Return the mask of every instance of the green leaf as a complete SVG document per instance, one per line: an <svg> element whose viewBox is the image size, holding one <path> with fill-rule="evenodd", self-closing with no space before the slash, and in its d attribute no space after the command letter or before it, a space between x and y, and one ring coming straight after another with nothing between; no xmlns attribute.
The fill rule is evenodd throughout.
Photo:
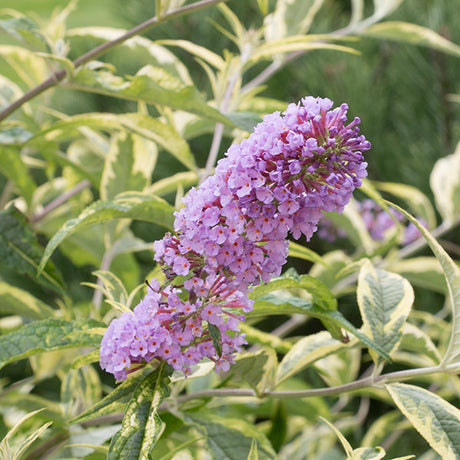
<svg viewBox="0 0 460 460"><path fill-rule="evenodd" d="M31 412L20 419L6 434L3 438L0 443L0 456L6 460L13 459L13 460L21 458L24 451L27 447L51 425L51 422L41 426L38 430L34 430L34 432L24 440L21 443L14 451L10 446L9 442L16 433L27 421L33 417L38 413L42 411L40 410L42 409Z"/></svg>
<svg viewBox="0 0 460 460"><path fill-rule="evenodd" d="M447 294L447 284L441 266L435 257L430 257L422 256L413 258L390 261L386 266L389 271L398 273L409 281L412 285L443 294Z"/></svg>
<svg viewBox="0 0 460 460"><path fill-rule="evenodd" d="M68 75L72 75L74 71L75 67L72 60L66 57L58 56L50 53L38 52L37 55L44 58L48 61L53 61L52 63L48 62L48 64L58 68L60 70L65 70ZM54 63L58 63L57 67Z"/></svg>
<svg viewBox="0 0 460 460"><path fill-rule="evenodd" d="M243 25L237 15L224 3L220 3L216 6L225 18L227 22L230 26L234 34L234 37L224 29L220 29L225 35L234 41L238 44L238 42L242 43L246 38L246 31ZM218 23L214 25L218 28Z"/></svg>
<svg viewBox="0 0 460 460"><path fill-rule="evenodd" d="M432 48L455 56L460 56L460 47L428 28L419 25L397 21L388 21L373 25L365 29L362 33L367 36L380 39L384 39Z"/></svg>
<svg viewBox="0 0 460 460"><path fill-rule="evenodd" d="M0 62L4 61L14 70L17 75L27 86L32 87L42 83L49 75L49 68L46 62L43 58L39 57L33 52L18 46L0 45Z"/></svg>
<svg viewBox="0 0 460 460"><path fill-rule="evenodd" d="M101 399L101 383L98 371L92 366L87 366L77 369L69 369L62 378L61 389L61 402L66 409L65 414L67 419L69 415L73 414L78 411L82 406L87 408Z"/></svg>
<svg viewBox="0 0 460 460"><path fill-rule="evenodd" d="M20 124L16 123L9 123L8 121L3 123L0 132L0 145L5 146L14 146L18 147L32 138L33 134L25 128ZM7 167L5 165L4 170L8 171Z"/></svg>
<svg viewBox="0 0 460 460"><path fill-rule="evenodd" d="M29 18L18 14L16 17L11 17L7 19L0 19L0 29L2 29L18 40L32 47L36 51L49 51L49 47L46 39L40 31L36 22Z"/></svg>
<svg viewBox="0 0 460 460"><path fill-rule="evenodd" d="M147 192L153 194L157 196L163 196L172 193L176 192L179 187L183 186L184 188L196 185L198 182L198 176L196 172L189 171L191 172L185 172L177 173L167 178L157 181L148 188Z"/></svg>
<svg viewBox="0 0 460 460"><path fill-rule="evenodd" d="M206 103L197 89L161 67L156 67L148 65L139 70L136 75L128 80L113 74L105 69L93 69L94 62L77 70L66 86L76 89L132 100L144 102L148 104L162 105L192 113L232 126L231 122L217 110L213 108Z"/></svg>
<svg viewBox="0 0 460 460"><path fill-rule="evenodd" d="M14 82L2 75L0 75L0 110L3 110L15 100L22 96L23 92L19 86ZM29 108L26 103L25 106L21 106L26 109L29 114L30 113ZM1 124L7 125L6 120Z"/></svg>
<svg viewBox="0 0 460 460"><path fill-rule="evenodd" d="M145 138L153 141L170 153L180 162L190 170L195 172L196 166L194 157L187 143L176 130L172 125L158 119L140 114L123 114L120 120L124 129L139 135Z"/></svg>
<svg viewBox="0 0 460 460"><path fill-rule="evenodd" d="M214 362L210 361L203 362L196 364L191 366L191 373L185 376L183 372L179 370L174 372L171 377L171 382L173 383L186 380L189 381L192 379L203 377L208 375L215 370L215 366Z"/></svg>
<svg viewBox="0 0 460 460"><path fill-rule="evenodd" d="M121 280L113 273L109 271L103 271L99 270L92 273L103 283L103 292L107 299L111 301L115 301L122 304L126 304L128 298L128 294Z"/></svg>
<svg viewBox="0 0 460 460"><path fill-rule="evenodd" d="M156 443L164 428L164 425L157 412L161 403L170 393L168 382L169 371L165 371L165 365L161 366L145 377L135 390L127 407L123 420L121 429L113 438L109 449L108 460L130 460L148 458L152 458L152 452Z"/></svg>
<svg viewBox="0 0 460 460"><path fill-rule="evenodd" d="M283 289L295 288L307 291L309 296L312 300L313 304L325 310L337 310L337 301L327 287L320 281L308 275L299 275L292 271L288 271L281 277L276 278L267 283L255 287L249 295L251 299L257 299L271 292ZM299 299L300 305L305 306L302 302L305 299Z"/></svg>
<svg viewBox="0 0 460 460"><path fill-rule="evenodd" d="M309 275L320 281L330 289L336 288L337 282L340 277L340 275L353 261L343 250L335 250L323 255L323 258L327 266L319 263L315 263L309 272ZM339 293L343 295L342 291Z"/></svg>
<svg viewBox="0 0 460 460"><path fill-rule="evenodd" d="M301 288L298 277L297 279L288 275L284 275L280 277L277 277L266 283L255 286L249 294L249 298L255 300L267 295L272 292L284 289L295 288Z"/></svg>
<svg viewBox="0 0 460 460"><path fill-rule="evenodd" d="M299 314L311 316L321 320L335 337L344 341L348 340L340 333L340 328L347 330L382 357L389 360L389 355L381 345L376 343L352 325L337 309L337 301L325 285L318 280L308 275L296 276L288 272L282 277L276 278L268 283L256 286L249 295L251 299L256 299L252 310L245 315L249 318L271 315L286 315ZM297 297L283 293L279 295L267 294L271 291L294 288L310 297L309 299Z"/></svg>
<svg viewBox="0 0 460 460"><path fill-rule="evenodd" d="M341 385L357 380L361 364L361 350L356 347L351 347L349 346L338 351L328 355L320 359L314 363L314 369L318 372L329 387Z"/></svg>
<svg viewBox="0 0 460 460"><path fill-rule="evenodd" d="M274 12L266 16L264 20L264 30L265 38L268 42L286 37L289 35L302 34L307 33L316 14L324 2L324 0L278 0Z"/></svg>
<svg viewBox="0 0 460 460"><path fill-rule="evenodd" d="M87 132L89 126L92 130L111 131L117 130L126 131L141 136L156 143L170 153L179 161L189 169L195 171L196 165L192 154L187 143L182 138L172 125L149 116L136 113L122 114L118 115L103 113L85 113L87 114L77 115L55 123L39 132L29 141L33 145L40 145L44 138L46 141L65 142L72 138L84 136Z"/></svg>
<svg viewBox="0 0 460 460"><path fill-rule="evenodd" d="M412 324L406 322L404 325L402 339L400 346L400 350L405 350L417 353L419 355L428 356L434 365L438 365L442 358L438 350L428 335L424 331Z"/></svg>
<svg viewBox="0 0 460 460"><path fill-rule="evenodd" d="M99 357L100 355L99 350L95 350L82 356L78 356L77 358L73 360L72 365L72 369L78 369L88 364L99 362Z"/></svg>
<svg viewBox="0 0 460 460"><path fill-rule="evenodd" d="M19 150L9 147L4 146L2 149L2 160L0 163L0 170L4 176L13 182L19 195L23 196L27 204L30 206L32 200L32 196L36 188L36 185L32 177L29 172L29 170L22 160Z"/></svg>
<svg viewBox="0 0 460 460"><path fill-rule="evenodd" d="M146 242L140 238L135 237L129 229L125 229L120 237L114 243L111 249L111 253L115 256L123 254L128 254L133 252L149 250L152 251L153 249L151 242Z"/></svg>
<svg viewBox="0 0 460 460"><path fill-rule="evenodd" d="M256 113L263 117L265 114L270 113L277 111L281 112L285 110L288 104L287 102L271 98L254 96L254 92L248 91L240 95L239 110Z"/></svg>
<svg viewBox="0 0 460 460"><path fill-rule="evenodd" d="M3 393L1 400L2 407L10 407L20 411L29 412L36 410L41 410L41 417L47 420L52 421L55 426L61 427L66 424L65 414L62 406L58 403L49 399L33 394L28 394L21 391L13 391Z"/></svg>
<svg viewBox="0 0 460 460"><path fill-rule="evenodd" d="M402 417L401 413L398 410L386 411L383 415L382 415L377 418L370 426L362 439L361 446L367 446L378 445L382 443L386 438L388 433L400 429L401 425Z"/></svg>
<svg viewBox="0 0 460 460"><path fill-rule="evenodd" d="M82 320L68 321L50 318L45 320L39 321L28 324L13 332L0 337L0 368L9 363L15 361L25 358L34 354L44 352L73 347L98 347L101 339L99 335L88 333L91 328L99 327L103 323L93 320Z"/></svg>
<svg viewBox="0 0 460 460"><path fill-rule="evenodd" d="M254 303L253 310L246 314L246 318L257 318L269 315L286 315L301 314L314 316L313 305L311 301L300 299L293 297L285 298L281 298L271 295L258 300Z"/></svg>
<svg viewBox="0 0 460 460"><path fill-rule="evenodd" d="M249 343L253 343L271 348L281 353L285 353L289 351L291 347L291 343L276 336L272 334L262 331L244 322L240 324L240 328L241 332L245 334L245 338Z"/></svg>
<svg viewBox="0 0 460 460"><path fill-rule="evenodd" d="M285 443L287 437L288 419L288 415L286 406L285 401L281 400L277 400L275 403L275 407L272 413L270 418L271 426L269 433L267 435L274 449L279 452Z"/></svg>
<svg viewBox="0 0 460 460"><path fill-rule="evenodd" d="M430 182L431 188L434 194L437 208L444 220L448 223L453 222L460 212L460 142L459 142L454 153L438 160L433 167L430 177Z"/></svg>
<svg viewBox="0 0 460 460"><path fill-rule="evenodd" d="M292 257L301 259L309 261L315 263L323 264L326 268L328 265L323 258L318 254L312 250L304 246L289 240L289 256Z"/></svg>
<svg viewBox="0 0 460 460"><path fill-rule="evenodd" d="M37 282L43 286L60 294L63 294L63 282L53 263L46 261L42 266L42 273L37 278L37 271L43 250L25 217L15 207L11 207L0 212L0 258L2 262L0 269L28 277L32 281Z"/></svg>
<svg viewBox="0 0 460 460"><path fill-rule="evenodd" d="M436 452L444 459L455 459L460 457L460 432L458 428L460 424L460 410L433 393L424 389L412 385L396 383L385 386L396 405L416 429L425 439Z"/></svg>
<svg viewBox="0 0 460 460"><path fill-rule="evenodd" d="M154 223L165 227L170 231L173 227L173 216L174 208L165 201L155 196L134 192L128 192L119 195L112 201L98 201L93 203L84 210L77 218L67 221L64 225L53 237L48 244L44 252L40 266L40 271L44 266L51 255L60 243L68 236L82 228L92 224L110 221L123 218L136 219Z"/></svg>
<svg viewBox="0 0 460 460"><path fill-rule="evenodd" d="M224 60L217 54L213 52L206 48L189 41L185 40L159 40L155 42L159 45L176 46L181 48L193 55L201 59L214 67L218 70L222 70L224 68L225 64Z"/></svg>
<svg viewBox="0 0 460 460"><path fill-rule="evenodd" d="M301 275L299 278L300 283L300 287L306 290L310 294L315 305L320 308L326 310L337 310L337 300L330 291L325 284L311 276L307 275Z"/></svg>
<svg viewBox="0 0 460 460"><path fill-rule="evenodd" d="M255 49L252 54L246 65L247 67L253 65L263 59L272 59L276 55L300 51L320 50L331 50L349 53L357 55L359 52L352 48L346 46L329 43L326 42L343 39L332 35L322 34L324 35L317 34L319 35L304 35L292 36L278 40L264 43Z"/></svg>
<svg viewBox="0 0 460 460"><path fill-rule="evenodd" d="M444 366L449 364L455 362L460 355L460 269L426 228L421 225L416 219L400 207L388 202L388 204L392 206L400 212L416 226L427 242L441 266L447 282L450 302L452 309L452 330L448 347L440 365Z"/></svg>
<svg viewBox="0 0 460 460"><path fill-rule="evenodd" d="M118 53L117 59L127 58L137 63L141 62L164 68L171 74L188 84L192 83L189 73L185 65L172 53L158 42L154 42L142 36L135 36L119 44L112 52ZM96 45L119 38L127 32L126 30L106 27L83 27L71 29L67 32L67 36L73 45L77 45L81 42L85 41L85 48L92 48Z"/></svg>
<svg viewBox="0 0 460 460"><path fill-rule="evenodd" d="M273 348L266 347L253 353L245 353L237 357L235 362L231 367L231 372L241 377L256 391L257 395L262 396L266 390L272 389L274 384L276 368L278 364L276 353Z"/></svg>
<svg viewBox="0 0 460 460"><path fill-rule="evenodd" d="M296 342L282 360L278 367L276 377L276 386L288 378L304 369L315 362L331 353L338 351L346 345L335 339L326 331L304 337Z"/></svg>
<svg viewBox="0 0 460 460"><path fill-rule="evenodd" d="M348 459L352 458L353 450L352 446L350 444L342 433L330 422L324 418L320 417L321 420L327 424L336 435L340 441L346 453Z"/></svg>
<svg viewBox="0 0 460 460"><path fill-rule="evenodd" d="M97 190L100 184L100 179L105 153L100 155L93 143L88 139L78 139L73 141L65 153L59 150L57 145L52 142L41 141L37 142L33 141L37 148L41 153L48 164L62 166L64 175L71 173L74 178L88 179ZM38 192L34 196L34 205L45 205L44 198L44 191L48 191L53 188L53 183L59 183L60 178L56 178L43 184L38 188ZM42 224L41 219L39 225Z"/></svg>
<svg viewBox="0 0 460 460"><path fill-rule="evenodd" d="M100 264L103 257L105 248L104 241L104 232L108 229L102 224L97 224L93 226L81 229L78 233L73 234L63 242L60 248L62 253L77 267L88 265L96 266ZM77 213L74 212L67 212L59 220L52 218L40 221L40 228L50 236L54 235L66 221L66 217L69 218ZM80 212L80 208L76 208L76 212Z"/></svg>
<svg viewBox="0 0 460 460"><path fill-rule="evenodd" d="M408 281L398 275L374 268L368 260L361 269L359 276L357 292L358 303L363 321L362 331L390 355L398 348L402 338L402 332L404 324L412 306L414 299L413 289ZM373 359L377 360L375 354L371 352Z"/></svg>
<svg viewBox="0 0 460 460"><path fill-rule="evenodd" d="M259 300L254 303L254 307L252 311L246 314L246 317L251 318L270 315L288 315L297 314L306 315L331 322L340 328L342 328L356 336L360 341L374 351L380 356L385 359L390 359L389 355L383 347L379 344L374 343L373 340L357 329L338 311L330 310L325 310L314 306L311 301L295 298L278 298L274 296L266 296L263 300ZM256 343L268 344L273 343L273 339L270 341L261 341ZM245 328L243 332L248 333Z"/></svg>
<svg viewBox="0 0 460 460"><path fill-rule="evenodd" d="M28 292L0 281L0 314L13 314L22 316L33 319L43 319L51 317L54 315L55 311L46 304L30 294Z"/></svg>
<svg viewBox="0 0 460 460"><path fill-rule="evenodd" d="M104 398L93 406L69 421L70 424L83 423L98 417L119 412L124 412L126 406L132 397L134 390L139 386L140 382L144 380L146 376L151 374L151 368L144 368L144 369L130 376L122 382Z"/></svg>
<svg viewBox="0 0 460 460"><path fill-rule="evenodd" d="M197 428L201 432L206 435L209 450L213 458L221 460L239 460L247 458L252 449L254 452L253 443L254 439L257 444L258 460L267 460L276 459L277 456L266 436L253 425L244 420L218 416L213 413L201 413L190 413L184 414L186 421L192 422Z"/></svg>
<svg viewBox="0 0 460 460"><path fill-rule="evenodd" d="M386 182L379 182L373 181L372 184L381 191L389 193L394 196L403 200L409 207L415 215L424 220L429 228L432 228L436 226L436 218L435 213L430 201L426 195L417 188L406 184Z"/></svg>
<svg viewBox="0 0 460 460"><path fill-rule="evenodd" d="M325 310L319 307L313 305L311 301L293 297L287 297L265 296L264 298L255 302L253 310L245 315L249 318L271 315L286 315L299 314L311 316L319 319L324 322L329 322L338 327L346 330L356 336L361 342L377 352L377 354L389 360L389 356L386 352L380 345L376 344L368 337L352 325L339 311L331 310Z"/></svg>
<svg viewBox="0 0 460 460"><path fill-rule="evenodd" d="M258 453L257 442L254 438L252 441L251 448L248 454L247 460L258 460Z"/></svg>
<svg viewBox="0 0 460 460"><path fill-rule="evenodd" d="M213 345L216 351L218 356L222 356L222 341L220 329L215 325L211 323L208 322L208 330L212 340Z"/></svg>
<svg viewBox="0 0 460 460"><path fill-rule="evenodd" d="M135 135L124 132L119 132L117 136L114 138L106 158L101 180L101 185L100 195L102 200L110 200L120 193L127 191L142 191L151 183L151 177L157 157L156 145L152 142Z"/></svg>
<svg viewBox="0 0 460 460"><path fill-rule="evenodd" d="M384 458L386 454L385 450L381 447L377 447L373 448L369 447L363 447L353 450L350 459L353 460L378 460Z"/></svg>

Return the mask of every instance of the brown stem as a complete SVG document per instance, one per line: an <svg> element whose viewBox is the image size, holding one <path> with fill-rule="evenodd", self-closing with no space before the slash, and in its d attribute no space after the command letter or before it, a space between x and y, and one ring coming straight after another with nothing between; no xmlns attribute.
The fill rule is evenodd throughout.
<svg viewBox="0 0 460 460"><path fill-rule="evenodd" d="M68 441L69 436L68 432L64 431L59 431L56 435L52 437L42 444L41 444L24 457L24 460L38 460L44 459L50 454Z"/></svg>
<svg viewBox="0 0 460 460"><path fill-rule="evenodd" d="M66 192L59 196L44 207L42 211L32 216L30 220L33 224L34 223L38 222L55 209L64 203L72 197L84 189L90 186L89 180L85 179Z"/></svg>

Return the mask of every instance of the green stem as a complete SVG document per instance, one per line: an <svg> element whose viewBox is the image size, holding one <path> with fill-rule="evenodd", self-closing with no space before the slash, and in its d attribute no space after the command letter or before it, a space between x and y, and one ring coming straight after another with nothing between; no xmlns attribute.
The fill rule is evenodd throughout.
<svg viewBox="0 0 460 460"><path fill-rule="evenodd" d="M289 398L302 398L320 396L332 396L342 394L346 392L355 391L366 388L377 387L381 387L385 384L438 373L454 373L460 371L460 362L443 367L437 366L422 368L403 370L380 375L376 377L370 376L345 384L332 387L294 391L266 391L263 396L266 397L286 399ZM182 403L192 399L218 397L226 397L230 396L235 397L257 397L256 391L249 389L227 389L218 389L206 390L178 397L177 402Z"/></svg>
<svg viewBox="0 0 460 460"><path fill-rule="evenodd" d="M76 68L101 55L132 37L143 33L159 23L174 19L180 16L194 12L218 3L225 2L229 0L202 0L182 7L165 14L159 20L156 16L136 26L117 38L103 43L73 61L73 66ZM65 78L68 74L67 70L63 69L54 73L47 79L37 86L28 91L21 97L0 112L0 121L6 118L12 113L33 98L50 88L55 86Z"/></svg>

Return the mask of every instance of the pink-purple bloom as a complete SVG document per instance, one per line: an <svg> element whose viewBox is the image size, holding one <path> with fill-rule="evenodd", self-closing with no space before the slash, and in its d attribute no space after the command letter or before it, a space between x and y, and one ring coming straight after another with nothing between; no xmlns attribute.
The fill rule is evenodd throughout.
<svg viewBox="0 0 460 460"><path fill-rule="evenodd" d="M376 241L384 241L389 231L394 230L397 222L403 223L405 217L399 212L391 207L389 211L391 215L371 199L367 199L357 203L357 209L361 215L364 223L372 239ZM343 238L347 237L347 233L344 229L336 227L330 219L325 218L320 221L318 233L320 238L333 243L337 238ZM409 244L421 236L420 233L414 224L408 223L403 229L401 244L404 246ZM425 221L421 220L422 224L426 225Z"/></svg>
<svg viewBox="0 0 460 460"><path fill-rule="evenodd" d="M154 244L155 258L164 271L167 281L161 288L155 280L151 282L146 296L133 311L124 313L110 324L101 343L101 367L114 374L117 380L124 379L130 371L154 359L163 359L176 369L189 373L190 367L205 357L215 362L217 371L227 371L236 354L246 342L238 324L253 307L247 293L251 287L279 275L288 255L288 234L297 239L303 234L308 241L315 231L323 210L341 212L367 173L362 153L370 148L370 143L359 133L358 118L347 124L346 114L349 107L345 104L333 109L330 99L306 97L298 104L290 104L285 112L267 115L248 138L230 147L223 159L218 162L214 175L206 179L197 189L192 188L183 200L185 205L175 216L174 234L169 233Z"/></svg>

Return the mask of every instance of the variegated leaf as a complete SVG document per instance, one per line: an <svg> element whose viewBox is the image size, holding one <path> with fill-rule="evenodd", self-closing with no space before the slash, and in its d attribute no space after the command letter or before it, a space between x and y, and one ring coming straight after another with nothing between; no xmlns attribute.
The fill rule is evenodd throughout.
<svg viewBox="0 0 460 460"><path fill-rule="evenodd" d="M317 360L324 357L333 352L345 347L344 343L332 338L328 332L322 330L322 332L304 337L295 343L289 352L285 355L278 368L276 379L277 385L289 377L300 371Z"/></svg>
<svg viewBox="0 0 460 460"><path fill-rule="evenodd" d="M441 266L446 279L448 289L450 304L452 308L452 330L448 347L442 360L441 366L445 366L456 362L460 355L460 269L436 240L427 229L426 229L412 216L400 207L388 202L392 206L400 212L416 226L427 242Z"/></svg>
<svg viewBox="0 0 460 460"><path fill-rule="evenodd" d="M397 349L401 340L403 327L414 300L414 295L412 287L408 281L396 274L374 268L369 261L362 266L359 276L357 294L359 306L363 320L363 332L390 355ZM377 360L375 353L370 349L372 359Z"/></svg>
<svg viewBox="0 0 460 460"><path fill-rule="evenodd" d="M452 222L460 211L460 142L454 153L438 160L435 164L431 173L430 180L431 187L434 194L437 208L445 221Z"/></svg>
<svg viewBox="0 0 460 460"><path fill-rule="evenodd" d="M411 385L399 383L389 385L385 385L387 390L400 410L437 453L445 460L454 460L460 458L460 410L430 391Z"/></svg>

